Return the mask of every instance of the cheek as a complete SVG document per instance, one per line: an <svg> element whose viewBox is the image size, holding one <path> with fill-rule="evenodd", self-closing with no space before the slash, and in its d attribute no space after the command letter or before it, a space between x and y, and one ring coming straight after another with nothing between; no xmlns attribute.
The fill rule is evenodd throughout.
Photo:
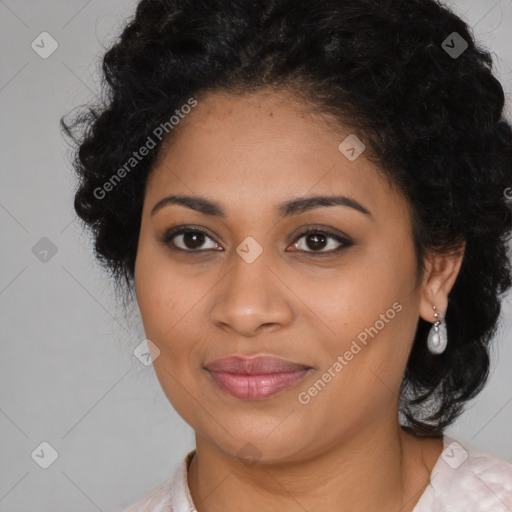
<svg viewBox="0 0 512 512"><path fill-rule="evenodd" d="M179 273L171 270L170 263L161 257L158 250L153 249L149 244L140 243L135 266L135 284L136 296L146 336L162 350L172 350L172 345L166 341L173 338L180 324L179 319L186 315L187 305L189 301L187 295L192 291L185 284Z"/></svg>
<svg viewBox="0 0 512 512"><path fill-rule="evenodd" d="M360 391L357 395L374 393L373 389L376 384L385 390L386 386L394 390L399 389L417 322L417 313L419 302L419 293L413 292L415 276L415 263L414 254L409 247L401 247L401 257L396 256L394 247L380 245L378 250L371 248L359 254L357 258L334 278L324 283L308 283L310 303L321 321L317 323L326 334L323 338L323 351L327 358L321 368L325 371L330 370L340 377L332 379L338 383L332 387L343 387L349 385L351 389ZM343 357L342 370L337 365L337 373L333 366L339 356Z"/></svg>
<svg viewBox="0 0 512 512"><path fill-rule="evenodd" d="M175 410L187 421L197 423L198 419L194 417L194 411L190 406L190 397L196 395L190 364L194 344L190 341L198 338L193 330L197 322L193 322L194 306L200 299L197 289L187 284L187 280L178 272L172 269L169 261L165 262L162 258L148 251L140 250L137 257L135 282L137 299L146 337L158 347L159 352L153 363L153 367L162 389Z"/></svg>
<svg viewBox="0 0 512 512"><path fill-rule="evenodd" d="M384 259L382 250L373 257L370 251L362 252L343 268L338 269L336 274L321 280L306 279L299 285L306 304L317 314L317 322L333 342L339 341L341 345L354 338L378 322L377 329L382 332L391 330L387 327L399 316L393 308L393 304L410 291L411 286L403 278L405 273L396 272L389 260ZM381 314L385 316L384 320L381 319Z"/></svg>
<svg viewBox="0 0 512 512"><path fill-rule="evenodd" d="M155 249L149 244L141 246L137 256L135 281L137 300L146 336L159 348L160 354L154 362L154 367L165 391L169 393L169 398L176 393L180 393L179 389L173 391L173 380L170 375L175 376L188 387L192 385L200 358L198 354L204 346L205 331L206 327L204 307L205 296L218 277L206 273L201 277L197 273L178 265L160 248Z"/></svg>

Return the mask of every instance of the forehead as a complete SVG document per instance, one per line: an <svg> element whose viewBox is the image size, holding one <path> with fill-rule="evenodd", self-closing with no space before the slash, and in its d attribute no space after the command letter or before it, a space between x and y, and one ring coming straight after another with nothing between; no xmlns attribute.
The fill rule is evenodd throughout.
<svg viewBox="0 0 512 512"><path fill-rule="evenodd" d="M383 202L390 200L391 188L376 167L363 154L351 162L339 149L339 145L351 132L331 119L317 113L288 92L265 92L235 95L221 93L210 93L198 98L198 105L182 120L170 139L162 148L158 161L149 177L146 193L154 203L165 193L178 193L213 197L225 206L229 213L255 205L274 205L298 196L333 194L337 193L352 197L370 209L384 206Z"/></svg>

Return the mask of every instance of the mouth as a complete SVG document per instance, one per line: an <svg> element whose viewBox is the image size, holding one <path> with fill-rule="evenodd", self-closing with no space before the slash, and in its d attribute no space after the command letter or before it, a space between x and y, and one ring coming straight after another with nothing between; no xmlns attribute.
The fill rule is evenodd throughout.
<svg viewBox="0 0 512 512"><path fill-rule="evenodd" d="M204 367L214 383L222 390L237 398L247 400L259 400L268 398L283 390L290 388L297 384L314 369L308 366L269 356L265 356L247 359L242 357L236 356L216 360Z"/></svg>

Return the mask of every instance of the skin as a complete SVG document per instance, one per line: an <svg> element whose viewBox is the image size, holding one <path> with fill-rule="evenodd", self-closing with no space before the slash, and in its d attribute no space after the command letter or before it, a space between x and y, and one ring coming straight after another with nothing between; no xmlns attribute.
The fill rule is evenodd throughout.
<svg viewBox="0 0 512 512"><path fill-rule="evenodd" d="M243 510L411 511L426 487L432 469L442 450L442 438L418 438L403 431L397 422L399 390L419 317L433 323L433 303L441 314L446 312L448 294L454 283L464 254L429 255L420 285L416 285L417 268L413 245L410 205L382 176L364 154L350 162L337 148L350 131L326 123L326 118L311 112L289 92L264 91L241 95L210 93L198 98L198 104L176 129L147 180L135 271L136 295L147 337L161 350L153 365L161 386L175 409L196 432L196 453L189 468L188 482L197 511L206 512ZM229 355L272 355L315 368L299 384L261 401L239 400L216 387L202 366L206 363ZM309 389L365 329L371 326L397 302L403 307L308 404L299 403L298 394ZM371 217L347 206L320 207L282 220L277 217L276 205L296 197L331 194L352 197L371 212ZM170 194L198 195L219 202L227 212L225 220L178 205L167 205L151 215L152 207ZM322 249L295 234L309 224L349 237L354 244L326 257L314 256L340 246L330 237ZM179 224L204 228L210 235L196 245L198 257L170 246L187 248L181 235L166 245L159 241L168 229ZM250 235L264 251L249 264L235 250ZM251 466L244 462L248 442L256 447L258 460ZM301 252L290 250L299 239Z"/></svg>

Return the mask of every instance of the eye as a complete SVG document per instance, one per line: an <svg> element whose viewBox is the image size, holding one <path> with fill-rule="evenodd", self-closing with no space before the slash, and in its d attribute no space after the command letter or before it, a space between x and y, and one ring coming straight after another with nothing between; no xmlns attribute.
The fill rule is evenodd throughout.
<svg viewBox="0 0 512 512"><path fill-rule="evenodd" d="M354 244L349 239L322 229L312 229L310 228L297 236L291 247L293 248L291 252L303 252L317 256L328 256ZM194 228L187 226L178 226L167 231L162 238L157 240L173 249L194 253L206 252L208 250L223 250L206 231L198 228ZM204 244L206 240L210 240L213 245L205 248ZM300 243L304 237L305 243ZM309 247L314 250L304 250ZM326 247L330 250L323 251Z"/></svg>
<svg viewBox="0 0 512 512"><path fill-rule="evenodd" d="M327 256L340 251L345 248L346 248L354 244L349 239L322 229L309 229L299 234L292 246L295 251L299 251L304 249L304 247L309 247L313 249L312 251L305 250L304 252L318 256ZM329 247L329 239L330 241L330 249L325 251L320 250ZM305 243L301 244L300 242L304 237Z"/></svg>
<svg viewBox="0 0 512 512"><path fill-rule="evenodd" d="M205 239L211 240L217 247L211 247L206 249L214 249L218 250L218 245L207 233L207 232L201 229L184 226L178 226L167 231L162 239L158 240L162 243L169 246L175 246L173 248L187 252L205 252L196 250L203 245ZM180 241L181 247L175 241L175 239Z"/></svg>

